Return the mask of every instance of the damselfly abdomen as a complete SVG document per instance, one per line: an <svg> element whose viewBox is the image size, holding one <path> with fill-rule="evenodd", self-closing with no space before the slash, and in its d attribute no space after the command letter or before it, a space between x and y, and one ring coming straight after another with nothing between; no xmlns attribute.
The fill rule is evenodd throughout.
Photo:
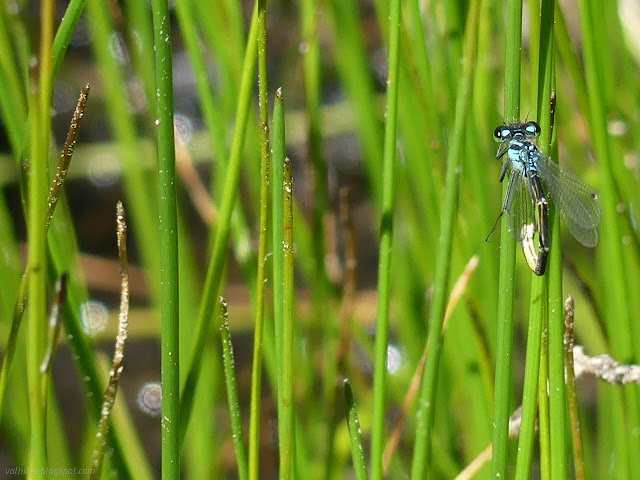
<svg viewBox="0 0 640 480"><path fill-rule="evenodd" d="M540 133L540 127L535 121L498 126L494 132L494 139L501 144L497 153L498 160L506 155L500 177L501 183L509 170L509 182L502 209L495 224L506 212L509 223L509 231L520 243L528 265L538 275L544 275L550 244L548 210L549 199L551 200L567 228L580 243L588 247L594 247L598 242L598 227L601 215L596 193L587 184L571 173L562 169L547 156L540 152L534 142ZM537 246L535 240L537 234Z"/></svg>

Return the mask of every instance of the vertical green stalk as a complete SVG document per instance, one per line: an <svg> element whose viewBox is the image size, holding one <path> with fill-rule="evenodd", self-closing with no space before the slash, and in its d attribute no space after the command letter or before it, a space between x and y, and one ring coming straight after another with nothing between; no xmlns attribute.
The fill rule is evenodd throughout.
<svg viewBox="0 0 640 480"><path fill-rule="evenodd" d="M541 346L540 367L538 383L538 391L539 411L538 416L539 432L540 454L540 476L541 480L549 480L551 476L550 430L549 413L549 404L547 374L548 370L548 334L549 336L548 324L544 324L541 339Z"/></svg>
<svg viewBox="0 0 640 480"><path fill-rule="evenodd" d="M498 284L498 314L494 408L492 474L492 478L506 478L508 458L508 423L510 411L512 360L513 345L512 341L513 329L515 278L515 242L508 230L508 222L501 222L501 231L500 266ZM522 0L509 0L508 5L505 62L505 116L507 123L519 120L520 102L521 40L522 30ZM504 198L509 182L503 182L502 192Z"/></svg>
<svg viewBox="0 0 640 480"><path fill-rule="evenodd" d="M254 79L257 45L257 9L258 3L256 2L252 19L250 32L245 54L239 97L236 113L236 122L229 159L228 167L221 198L218 221L218 228L214 242L198 314L196 332L196 342L192 352L186 380L182 390L181 405L181 429L183 438L193 405L193 399L201 365L202 356L207 339L215 302L215 298L220 286L226 255L227 242L230 230L231 217L237 195L248 114L251 103L251 91Z"/></svg>
<svg viewBox="0 0 640 480"><path fill-rule="evenodd" d="M550 433L551 472L553 480L562 480L567 478L567 446L571 443L567 437L567 421L564 353L564 315L562 285L562 249L560 233L560 220L557 211L551 215L551 250L549 254L549 264L545 278L547 283L549 335L549 366L548 375L549 379L550 423L552 427ZM539 146L542 153L549 154L549 147L551 143L551 109L550 100L555 88L555 63L553 31L555 2L551 0L543 0L541 11L540 57L539 83L542 87L539 98L539 116L541 131ZM557 147L555 158L557 162Z"/></svg>
<svg viewBox="0 0 640 480"><path fill-rule="evenodd" d="M59 71L61 64L74 32L76 26L86 6L87 0L70 0L60 23L54 39L52 52L53 56L53 80Z"/></svg>
<svg viewBox="0 0 640 480"><path fill-rule="evenodd" d="M327 186L327 169L323 152L320 110L320 64L317 28L317 0L302 0L300 5L302 40L305 49L302 57L305 104L308 122L308 147L309 157L313 167L313 184L314 194L312 224L314 271L312 286L313 310L314 323L323 324L323 400L326 418L332 418L333 402L335 395L335 386L337 374L337 366L335 362L338 332L335 317L328 307L328 296L330 292L326 269L326 261L324 219L329 204ZM333 457L333 446L334 424L329 420L328 425L327 453L325 456L328 473Z"/></svg>
<svg viewBox="0 0 640 480"><path fill-rule="evenodd" d="M620 358L633 358L634 352L632 337L629 333L633 331L630 323L629 298L631 298L625 279L627 275L621 240L621 228L616 211L619 198L614 176L614 163L620 161L612 152L608 138L606 102L607 89L602 68L604 58L598 56L602 51L598 44L602 43L607 44L607 39L597 34L602 31L601 23L605 20L600 12L586 0L578 0L578 7L580 20L587 88L590 124L590 130L595 156L598 161L602 211L602 222L600 226L599 267L603 284L607 286L603 293L606 316L605 320L609 339L613 354ZM615 470L621 479L630 472L640 471L640 456L634 453L640 451L640 439L636 433L640 423L637 389L625 389L624 394L626 408L623 412L618 402L612 402L611 419L621 418L622 423L613 419L612 424L617 463Z"/></svg>
<svg viewBox="0 0 640 480"><path fill-rule="evenodd" d="M248 476L246 449L243 438L241 414L237 388L236 378L235 363L229 323L227 303L223 297L220 297L220 331L221 335L224 370L226 382L228 403L232 433L233 444L235 449L239 480L246 480Z"/></svg>
<svg viewBox="0 0 640 480"><path fill-rule="evenodd" d="M573 448L573 456L575 476L576 480L584 480L586 479L580 422L579 413L577 388L576 388L573 350L574 346L574 301L572 297L568 296L564 303L565 325L564 341L565 355L565 362L567 373L567 393Z"/></svg>
<svg viewBox="0 0 640 480"><path fill-rule="evenodd" d="M285 157L284 170L283 195L284 195L283 206L284 227L282 248L283 252L283 261L282 352L282 392L279 407L282 412L279 431L280 455L280 480L287 480L294 478L293 469L295 465L293 436L294 432L293 427L294 418L293 375L294 354L293 349L294 311L294 255L293 232L293 190L292 165L289 159Z"/></svg>
<svg viewBox="0 0 640 480"><path fill-rule="evenodd" d="M354 399L353 394L349 380L345 378L344 383L344 393L346 408L347 423L351 442L352 459L356 478L358 480L367 480L367 474L365 457L363 444L360 424L357 413L356 405Z"/></svg>
<svg viewBox="0 0 640 480"><path fill-rule="evenodd" d="M389 29L389 46L388 53L389 63L387 81L387 96L386 117L382 171L382 195L378 279L378 298L375 348L371 450L371 478L375 480L382 479L382 466L384 443L386 372L391 284L391 260L393 233L393 218L395 199L397 136L399 69L399 33L401 18L400 0L393 0L390 6Z"/></svg>
<svg viewBox="0 0 640 480"><path fill-rule="evenodd" d="M444 204L441 220L434 283L434 292L429 318L428 349L422 381L417 419L416 436L411 476L415 480L422 479L427 475L431 451L431 437L434 419L437 381L442 345L442 325L446 307L449 278L452 260L453 233L458 209L459 182L465 134L471 99L474 72L476 64L478 25L481 0L474 0L470 5L466 26L461 64L462 70L457 92L451 145L447 155Z"/></svg>
<svg viewBox="0 0 640 480"><path fill-rule="evenodd" d="M157 143L158 161L158 188L160 243L160 294L161 340L162 420L162 478L168 480L180 478L180 404L179 356L179 321L178 238L175 166L175 145L174 136L172 66L170 20L167 0L152 0L155 62Z"/></svg>
<svg viewBox="0 0 640 480"><path fill-rule="evenodd" d="M522 405L522 420L518 442L518 449L515 476L515 480L528 480L530 476L531 465L535 436L535 427L537 416L538 390L540 371L541 339L543 322L546 326L547 313L546 308L546 286L544 279L537 277L532 280L530 299L530 310L526 352L525 371Z"/></svg>
<svg viewBox="0 0 640 480"><path fill-rule="evenodd" d="M46 258L46 205L48 176L47 171L49 156L50 124L50 112L52 92L51 50L53 38L54 0L43 1L41 13L39 69L38 85L36 87L35 71L30 72L29 110L33 113L31 124L30 138L31 142L28 191L29 205L28 219L29 275L29 294L28 298L29 324L27 343L27 367L30 421L31 426L30 437L29 468L38 469L47 466L46 445L45 400L43 396L39 367L44 353L44 337L46 330L47 269ZM28 477L33 477L33 469Z"/></svg>
<svg viewBox="0 0 640 480"><path fill-rule="evenodd" d="M24 123L26 117L24 87L21 83L20 74L14 60L13 49L11 43L6 21L7 16L4 10L0 16L0 43L3 47L0 50L0 106L2 112L8 139L15 156L24 137L25 128ZM7 7L3 3L3 10ZM19 161L17 157L15 161Z"/></svg>
<svg viewBox="0 0 640 480"><path fill-rule="evenodd" d="M30 161L28 192L30 208L28 214L28 237L29 259L27 268L29 273L29 290L27 310L29 314L29 324L27 342L27 375L29 395L30 439L29 468L37 469L46 465L45 440L45 413L43 407L39 366L43 351L43 335L46 330L44 320L46 316L46 249L44 223L46 219L45 205L46 191L46 156L42 153L43 136L48 136L41 129L41 111L31 116L30 137ZM37 109L39 96L36 85L31 84L29 108Z"/></svg>
<svg viewBox="0 0 640 480"><path fill-rule="evenodd" d="M139 147L136 136L135 123L127 96L123 94L126 83L124 71L110 51L109 44L110 40L115 33L111 12L107 3L101 0L87 0L87 11L93 35L92 48L101 76L106 109L108 114L110 128L113 133L116 150L122 166L124 187L128 198L128 209L135 239L138 245L145 245L141 250L143 262L153 280L150 284L150 290L154 303L160 304L160 290L158 282L160 277L160 252L157 230L158 207L155 195L156 191L150 182L155 180L155 175L149 175L141 169Z"/></svg>
<svg viewBox="0 0 640 480"><path fill-rule="evenodd" d="M272 182L272 214L273 286L274 337L276 365L276 390L277 404L281 405L282 393L282 349L283 327L284 251L281 247L284 243L284 200L281 187L284 183L284 168L286 147L285 142L285 122L283 98L281 88L278 88L274 107L273 134ZM283 412L278 408L279 427L281 425Z"/></svg>
<svg viewBox="0 0 640 480"><path fill-rule="evenodd" d="M256 291L256 305L254 330L253 363L251 379L250 435L249 453L250 479L259 480L259 436L263 346L263 325L264 319L266 267L267 257L267 233L268 218L270 153L268 111L267 70L266 0L258 0L258 75L261 134L260 191L260 227L257 268Z"/></svg>

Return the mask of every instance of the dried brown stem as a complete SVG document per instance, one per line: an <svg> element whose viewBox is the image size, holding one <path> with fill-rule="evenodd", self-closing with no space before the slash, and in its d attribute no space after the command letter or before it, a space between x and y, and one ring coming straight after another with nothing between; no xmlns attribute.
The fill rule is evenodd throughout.
<svg viewBox="0 0 640 480"><path fill-rule="evenodd" d="M577 480L585 480L584 462L578 406L575 377L573 351L574 343L573 331L574 327L574 301L572 297L568 296L564 303L565 313L565 333L564 337L565 357L565 363L567 394L573 445L573 454L575 474Z"/></svg>
<svg viewBox="0 0 640 480"><path fill-rule="evenodd" d="M340 218L342 226L344 238L345 262L345 273L344 278L342 303L339 316L341 332L339 345L337 351L337 369L340 374L346 375L345 366L347 354L351 350L352 337L349 323L353 314L357 284L357 270L355 232L349 205L349 188L343 187L340 191Z"/></svg>
<svg viewBox="0 0 640 480"><path fill-rule="evenodd" d="M48 228L50 223L63 186L65 181L70 162L73 154L75 145L78 135L80 125L82 121L90 89L89 84L86 84L81 90L77 104L70 123L68 131L54 179L50 188L47 204L47 217L46 224Z"/></svg>
<svg viewBox="0 0 640 480"><path fill-rule="evenodd" d="M209 194L203 184L196 170L189 152L185 145L179 140L180 136L176 130L175 135L176 164L179 175L198 213L204 222L208 225L212 225L217 221L218 213L216 208Z"/></svg>
<svg viewBox="0 0 640 480"><path fill-rule="evenodd" d="M121 373L123 369L124 351L124 345L127 337L129 308L129 286L126 235L127 226L122 202L117 203L117 240L120 264L121 288L120 308L118 334L117 334L112 365L109 375L109 381L105 391L97 435L97 445L93 456L92 465L93 471L91 478L100 478L106 440L109 429L109 420L111 411L115 401Z"/></svg>

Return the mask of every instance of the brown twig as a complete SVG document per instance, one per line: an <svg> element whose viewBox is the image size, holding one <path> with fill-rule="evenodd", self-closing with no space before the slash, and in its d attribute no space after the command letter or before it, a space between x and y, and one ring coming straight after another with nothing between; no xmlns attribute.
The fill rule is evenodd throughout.
<svg viewBox="0 0 640 480"><path fill-rule="evenodd" d="M351 348L352 338L350 323L353 314L357 284L357 268L355 234L354 227L349 205L349 190L346 186L340 189L340 217L344 238L344 243L345 261L343 291L342 303L339 315L341 333L337 351L337 371L344 376L346 375L345 366L347 355Z"/></svg>
<svg viewBox="0 0 640 480"><path fill-rule="evenodd" d="M93 457L91 478L96 479L100 478L106 440L109 429L109 420L111 411L115 401L121 373L123 369L124 351L124 345L127 337L129 306L129 289L128 266L126 242L126 232L127 228L124 209L122 202L117 202L117 240L120 264L121 290L118 334L117 334L112 365L109 375L109 381L105 391L97 435L97 445Z"/></svg>
<svg viewBox="0 0 640 480"><path fill-rule="evenodd" d="M565 333L564 338L566 379L568 403L573 443L573 454L575 474L577 480L585 480L584 462L579 415L578 409L577 392L575 381L575 376L573 352L574 342L573 332L574 326L574 301L572 297L568 296L564 303L565 313Z"/></svg>
<svg viewBox="0 0 640 480"><path fill-rule="evenodd" d="M180 139L179 133L174 126L175 134L176 166L181 179L199 215L207 225L212 225L217 221L218 213L216 208L209 194L203 184L195 168L189 151Z"/></svg>
<svg viewBox="0 0 640 480"><path fill-rule="evenodd" d="M81 90L77 104L73 114L67 134L54 179L50 188L49 195L47 201L47 213L46 226L49 226L64 183L77 139L80 125L83 119L90 88L89 84L86 84Z"/></svg>

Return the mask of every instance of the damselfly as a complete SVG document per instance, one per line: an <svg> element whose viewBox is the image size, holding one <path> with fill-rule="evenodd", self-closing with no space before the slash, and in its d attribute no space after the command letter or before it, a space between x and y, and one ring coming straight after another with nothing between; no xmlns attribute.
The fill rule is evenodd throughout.
<svg viewBox="0 0 640 480"><path fill-rule="evenodd" d="M550 244L548 213L548 200L552 200L564 223L575 238L582 244L588 247L594 247L598 242L598 227L601 215L596 193L586 184L572 173L562 169L547 156L540 152L534 142L540 134L540 127L535 121L498 126L494 132L494 138L500 145L497 154L498 159L507 156L502 167L500 178L501 183L510 169L508 188L501 211L492 230L493 231L502 215L507 212L510 233L520 242L528 265L538 275L544 275ZM534 246L536 233L538 234L538 247Z"/></svg>

